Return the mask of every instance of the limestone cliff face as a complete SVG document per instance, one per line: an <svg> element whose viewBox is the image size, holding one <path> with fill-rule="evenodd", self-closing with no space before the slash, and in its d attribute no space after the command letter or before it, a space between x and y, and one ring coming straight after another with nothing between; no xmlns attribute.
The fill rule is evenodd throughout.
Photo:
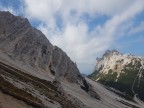
<svg viewBox="0 0 144 108"><path fill-rule="evenodd" d="M37 69L41 69L47 72L52 72L50 73L58 78L64 78L70 81L70 82L74 82L78 83L79 77L81 76L77 67L75 63L71 61L71 60L67 55L67 54L57 47L52 45L49 41L43 34L42 32L32 27L27 19L16 16L13 15L8 12L0 12L0 50L4 52L8 55L14 60L20 61L22 63L27 65L31 65L32 67Z"/></svg>
<svg viewBox="0 0 144 108"><path fill-rule="evenodd" d="M141 99L144 100L144 93L142 92L144 88L143 83L144 85L144 58L142 57L135 56L130 54L122 54L115 50L113 51L108 51L110 50L106 51L102 58L97 58L96 64L94 72L90 75L88 76L94 80L98 81L106 85L110 86L128 94L129 95L133 97L136 94L138 94Z"/></svg>

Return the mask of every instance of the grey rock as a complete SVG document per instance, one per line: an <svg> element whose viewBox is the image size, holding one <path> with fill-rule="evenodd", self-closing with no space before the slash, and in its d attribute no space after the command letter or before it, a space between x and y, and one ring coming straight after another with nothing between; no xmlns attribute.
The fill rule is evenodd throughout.
<svg viewBox="0 0 144 108"><path fill-rule="evenodd" d="M31 26L29 22L26 18L22 18L18 16L15 16L8 12L5 12L1 11L0 14L0 49L8 55L14 60L19 61L24 65L29 65L34 68L38 70L42 70L50 73L54 76L56 81L60 82L62 80L66 80L72 83L76 83L88 89L88 91L92 91L92 88L90 89L89 85L81 75L75 63L68 57L66 53L62 51L59 47L55 46L53 46L42 32L38 30Z"/></svg>
<svg viewBox="0 0 144 108"><path fill-rule="evenodd" d="M49 68L51 70L52 74L56 76L57 79L64 79L64 78L70 81L71 82L78 82L78 81L80 74L80 73L75 63L71 61L71 60L67 55L67 54L57 47L52 45L42 32L32 27L26 18L22 18L17 16L15 16L8 12L0 12L0 49L3 51L8 55L14 60L20 61L24 64L27 64L37 69L41 69L47 72L49 72Z"/></svg>

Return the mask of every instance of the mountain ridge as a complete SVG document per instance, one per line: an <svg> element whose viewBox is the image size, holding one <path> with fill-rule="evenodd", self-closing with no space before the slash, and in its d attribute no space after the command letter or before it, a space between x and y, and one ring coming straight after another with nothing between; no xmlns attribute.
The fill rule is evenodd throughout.
<svg viewBox="0 0 144 108"><path fill-rule="evenodd" d="M22 18L18 16L14 16L9 12L0 11L0 68L1 66L0 73L0 77L2 82L0 88L3 92L23 101L35 107L48 107L52 108L53 107L60 108L58 107L70 108L83 107L88 107L82 103L81 100L75 99L74 97L64 90L64 83L66 82L70 84L75 84L83 91L91 97L96 99L100 99L99 95L95 92L90 84L86 81L84 77L82 77L75 63L68 57L66 53L56 46L53 46L42 32L31 26L29 22L26 18ZM19 92L20 93L25 94L20 96ZM45 98L42 98L43 94ZM49 104L45 103L48 102Z"/></svg>
<svg viewBox="0 0 144 108"><path fill-rule="evenodd" d="M144 102L144 94L142 93L142 89L144 89L143 82L144 84L144 57L137 56L129 54L122 54L119 52L115 50L113 51L108 51L110 50L106 51L102 58L97 58L96 65L94 71L91 75L89 75L90 78L99 82L103 83L103 84L117 89L123 92L124 92L133 98L135 94L137 94L141 100L142 99Z"/></svg>
<svg viewBox="0 0 144 108"><path fill-rule="evenodd" d="M67 71L75 72L76 77L81 74L76 66L70 59L61 49L57 47L52 45L48 40L42 33L41 31L37 30L31 26L27 19L22 18L13 16L13 15L8 12L1 12L0 14L1 24L1 28L0 45L0 49L10 56L13 60L21 61L24 64L29 64L33 67L37 69L42 69L45 71L51 72L52 70L56 74L60 73L55 71L59 70L56 67L61 68L62 73L65 74L64 72ZM57 63L57 62L53 60L59 60L60 64L54 64ZM77 81L78 78L75 78L72 82ZM65 66L65 69L68 69L66 70L64 70L62 66ZM71 68L76 69L72 71ZM73 79L74 77L73 78L69 78L69 79ZM5 33L6 31L6 35ZM59 56L58 54L59 52Z"/></svg>

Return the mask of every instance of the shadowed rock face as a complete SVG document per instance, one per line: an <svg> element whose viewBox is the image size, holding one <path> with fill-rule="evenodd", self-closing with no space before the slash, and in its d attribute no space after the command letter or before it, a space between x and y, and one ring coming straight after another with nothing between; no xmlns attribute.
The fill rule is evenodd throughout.
<svg viewBox="0 0 144 108"><path fill-rule="evenodd" d="M65 78L71 82L75 82L78 83L78 78L79 80L80 75L79 71L75 63L71 61L71 60L67 55L67 54L57 47L52 45L42 32L36 29L31 26L27 19L12 15L11 13L7 12L0 12L0 49L8 55L14 60L20 61L24 64L30 65L35 68L37 69L41 69L47 72L50 70L52 74L56 76L56 78L60 79L61 78Z"/></svg>
<svg viewBox="0 0 144 108"><path fill-rule="evenodd" d="M55 72L56 78L57 79L62 78L60 77L66 78L71 82L78 83L81 79L82 81L81 77L82 78L77 67L75 63L71 61L69 57L59 48L55 46L52 53L52 56L50 64L50 70L54 72Z"/></svg>
<svg viewBox="0 0 144 108"><path fill-rule="evenodd" d="M69 100L64 98L68 98L67 97L68 93L65 92L63 88L64 88L64 84L62 83L67 83L71 84L73 83L79 87L81 91L85 91L85 93L92 97L100 100L100 98L96 92L94 91L92 86L86 81L84 77L82 77L75 63L68 57L66 53L62 51L59 47L55 46L52 45L42 32L32 27L27 19L12 15L11 13L7 12L0 12L0 52L2 52L7 55L12 59L12 61L19 63L23 66L23 65L27 66L31 68L32 66L32 70L37 70L37 74L39 71L39 75L41 75L41 71L45 72L44 75L51 75L47 77L49 77L53 79L53 83L52 84L48 84L51 82L47 82L26 74L23 74L21 79L19 76L24 72L19 72L19 70L14 69L13 73L10 73L11 69L5 73L4 77L9 77L6 73L11 74L12 78L11 76L12 82L15 73L15 77L18 77L18 82L22 82L26 85L23 86L29 85L28 90L32 87L35 86L34 90L36 91L40 91L40 97L42 92L42 94L44 94L49 97L53 100L66 107L63 108L76 108L70 105L72 101L74 105L75 104L79 106L83 106L83 104L80 100L76 99L74 99L74 96L69 96ZM46 92L48 88L54 89L53 93L47 92L49 93ZM58 92L59 96L57 98L57 95L52 96L53 94L57 94ZM64 97L63 101L61 103L61 98L59 97ZM69 107L68 107L63 103L67 102ZM30 82L34 85L30 85L26 83ZM29 81L29 77L34 80ZM7 66L3 68L6 68L3 70L7 70ZM45 85L49 87L47 88L46 86L46 88L42 85ZM0 70L1 74L3 74L4 73ZM25 75L28 77L23 78ZM7 83L11 82L11 80L7 82ZM16 87L12 87L16 89L18 88ZM7 89L7 92L9 92L9 89ZM27 91L21 91L25 93ZM49 73L50 74L45 74L45 73ZM8 68L12 68L11 66ZM26 94L30 96L32 95ZM71 102L69 102L70 99ZM28 81L25 80L27 79ZM16 84L11 84L14 85ZM79 105L78 103L79 100Z"/></svg>

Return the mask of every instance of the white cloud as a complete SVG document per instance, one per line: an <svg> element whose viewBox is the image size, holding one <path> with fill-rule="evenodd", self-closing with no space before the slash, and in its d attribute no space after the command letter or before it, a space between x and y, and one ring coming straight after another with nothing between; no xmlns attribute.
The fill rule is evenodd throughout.
<svg viewBox="0 0 144 108"><path fill-rule="evenodd" d="M112 46L114 41L119 35L116 33L120 32L121 27L128 23L129 19L130 20L144 9L144 1L142 0L127 0L123 1L119 0L68 0L36 0L38 1L32 0L23 0L25 12L26 16L30 18L31 19L37 19L41 21L42 23L38 28L43 31L43 32L48 38L52 43L60 47L77 63L80 68L80 70L87 70L91 71L93 66L95 62L95 58L100 54ZM96 25L94 29L95 30L89 31L89 26L86 21L80 17L84 17L85 13L91 17L96 18L100 16L98 15L106 15L110 17L103 25ZM59 27L57 23L58 20L62 25L61 29L59 29Z"/></svg>
<svg viewBox="0 0 144 108"><path fill-rule="evenodd" d="M126 0L122 2L120 1L122 0L76 0L78 1L72 0L36 0L38 1L32 0L23 0L26 8L25 10L27 14L27 16L33 18L37 18L45 22L46 23L48 23L48 27L53 28L53 30L56 26L55 17L56 14L60 14L63 20L63 23L75 22L79 21L79 17L83 15L84 13L88 13L89 15L93 17L97 15L97 14L101 14L112 15L118 14L122 12L128 8L136 0ZM74 10L75 14L73 17L71 14Z"/></svg>

